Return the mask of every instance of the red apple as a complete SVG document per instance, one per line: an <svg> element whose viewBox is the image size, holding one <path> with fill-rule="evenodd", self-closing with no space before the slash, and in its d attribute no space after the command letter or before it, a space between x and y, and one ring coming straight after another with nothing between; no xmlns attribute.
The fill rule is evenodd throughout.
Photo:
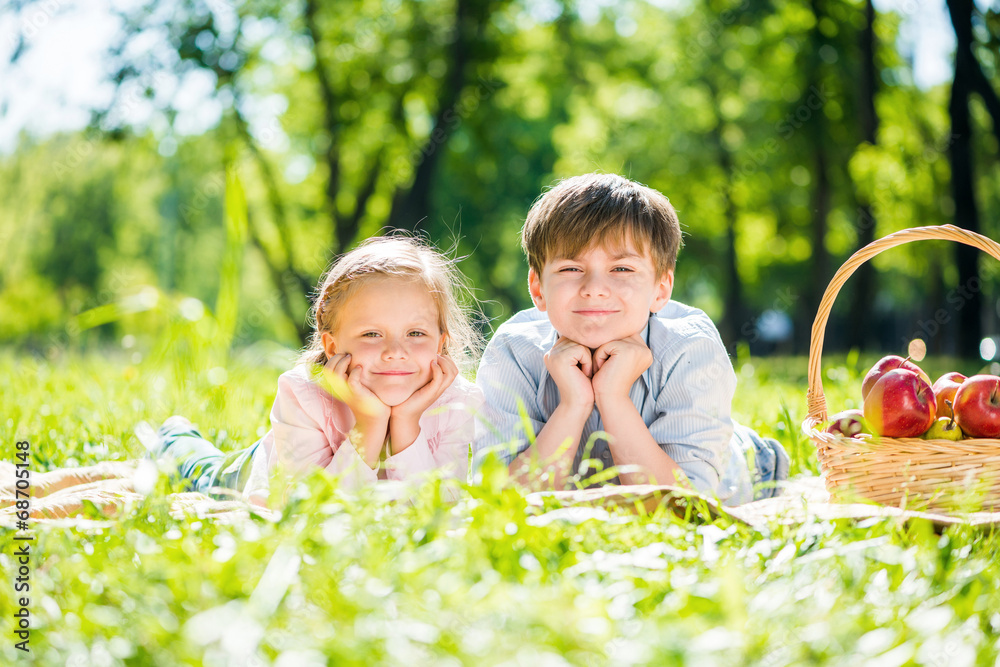
<svg viewBox="0 0 1000 667"><path fill-rule="evenodd" d="M1000 438L1000 377L989 375L974 375L963 382L955 395L954 404L955 420L967 436L975 438Z"/></svg>
<svg viewBox="0 0 1000 667"><path fill-rule="evenodd" d="M842 435L846 437L853 437L861 433L871 433L865 422L863 411L856 409L848 409L840 412L831 416L829 422L824 430L825 432L838 435Z"/></svg>
<svg viewBox="0 0 1000 667"><path fill-rule="evenodd" d="M954 402L955 395L958 389L967 377L960 373L956 372L950 372L943 375L935 381L932 387L937 404L937 417L952 417L952 410L945 401Z"/></svg>
<svg viewBox="0 0 1000 667"><path fill-rule="evenodd" d="M915 372L905 369L899 368L885 372L871 388L864 401L864 415L870 427L878 434L889 437L918 437L929 429L936 417L936 402L929 382Z"/></svg>
<svg viewBox="0 0 1000 667"><path fill-rule="evenodd" d="M862 400L866 399L867 395L878 380L887 372L899 368L906 369L914 372L923 378L930 387L931 381L928 375L908 358L905 359L895 355L889 355L881 359L872 367L863 380L861 392Z"/></svg>

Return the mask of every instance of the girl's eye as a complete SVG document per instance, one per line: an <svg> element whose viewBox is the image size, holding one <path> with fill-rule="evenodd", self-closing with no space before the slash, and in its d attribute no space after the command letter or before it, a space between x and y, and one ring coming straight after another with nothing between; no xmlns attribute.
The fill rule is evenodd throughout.
<svg viewBox="0 0 1000 667"><path fill-rule="evenodd" d="M362 337L374 338L379 336L380 335L376 332L366 332L362 334Z"/></svg>
<svg viewBox="0 0 1000 667"><path fill-rule="evenodd" d="M410 331L408 335L412 337L417 337L426 336L426 333L422 331Z"/></svg>

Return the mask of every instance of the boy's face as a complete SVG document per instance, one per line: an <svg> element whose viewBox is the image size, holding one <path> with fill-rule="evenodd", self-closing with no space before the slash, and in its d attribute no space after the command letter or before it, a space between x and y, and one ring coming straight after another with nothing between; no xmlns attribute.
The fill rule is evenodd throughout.
<svg viewBox="0 0 1000 667"><path fill-rule="evenodd" d="M673 271L658 275L648 251L639 250L630 239L621 249L606 248L596 244L574 258L556 257L546 262L540 274L529 270L529 290L536 307L547 314L551 323L559 334L593 350L610 341L623 339L642 331L651 312L657 312L668 303L672 291Z"/></svg>

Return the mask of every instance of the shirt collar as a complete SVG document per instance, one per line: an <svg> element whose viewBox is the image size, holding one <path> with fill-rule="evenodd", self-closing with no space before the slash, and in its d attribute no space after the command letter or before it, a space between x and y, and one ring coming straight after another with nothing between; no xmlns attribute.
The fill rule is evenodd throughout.
<svg viewBox="0 0 1000 667"><path fill-rule="evenodd" d="M652 385L651 374L651 370L656 360L655 353L653 356L653 361L648 368L644 371L640 377L644 382L647 393L651 390ZM652 351L650 344L650 319L656 317L656 313L651 313L646 325L640 334L642 339L650 350Z"/></svg>

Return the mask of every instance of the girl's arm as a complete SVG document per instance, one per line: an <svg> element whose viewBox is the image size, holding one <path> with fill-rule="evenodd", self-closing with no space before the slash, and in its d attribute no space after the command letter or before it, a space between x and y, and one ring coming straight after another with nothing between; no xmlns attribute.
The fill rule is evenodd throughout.
<svg viewBox="0 0 1000 667"><path fill-rule="evenodd" d="M475 415L483 404L481 389L459 377L443 395L442 399L429 408L420 419L420 430L414 442L403 450L388 457L385 462L389 479L405 479L436 469L445 469L448 475L464 481L468 475L469 447L475 436Z"/></svg>
<svg viewBox="0 0 1000 667"><path fill-rule="evenodd" d="M349 407L342 402L332 398L310 379L306 371L300 368L284 374L280 377L278 391L271 413L271 419L276 457L275 462L294 474L306 473L314 466L318 466L337 476L342 476L342 483L353 487L377 480L377 468L368 466L348 439L348 435L355 422Z"/></svg>

